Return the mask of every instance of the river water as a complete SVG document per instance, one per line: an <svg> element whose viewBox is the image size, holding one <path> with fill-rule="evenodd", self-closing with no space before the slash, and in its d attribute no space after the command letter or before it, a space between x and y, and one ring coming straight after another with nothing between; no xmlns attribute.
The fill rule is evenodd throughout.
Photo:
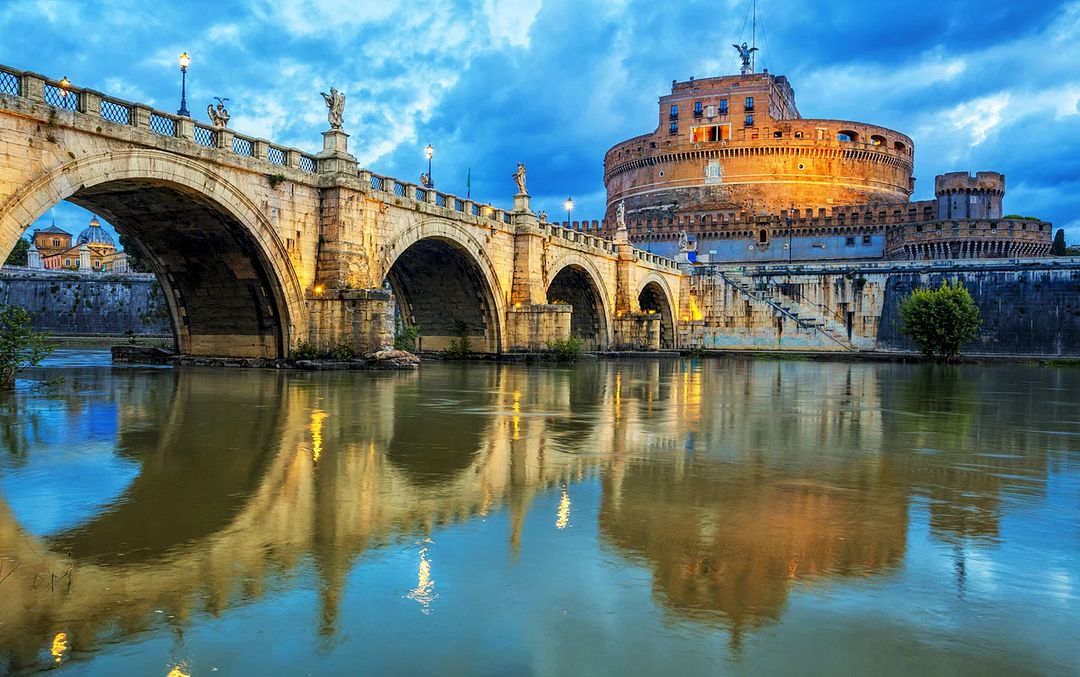
<svg viewBox="0 0 1080 677"><path fill-rule="evenodd" d="M31 673L55 667L74 674L191 675L393 674L398 675L1077 674L1080 660L1080 370L1018 366L925 367L911 365L752 360L641 360L586 362L572 367L426 362L418 372L398 373L112 367L105 352L63 350L0 399L0 672Z"/></svg>

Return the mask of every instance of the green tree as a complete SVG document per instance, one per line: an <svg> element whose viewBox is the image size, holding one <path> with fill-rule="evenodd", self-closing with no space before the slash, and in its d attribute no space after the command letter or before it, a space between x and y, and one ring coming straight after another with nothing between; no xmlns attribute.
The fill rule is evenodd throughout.
<svg viewBox="0 0 1080 677"><path fill-rule="evenodd" d="M9 390L14 387L15 375L20 370L37 365L51 353L54 347L47 345L48 334L36 332L32 329L31 314L22 307L6 305L0 307L0 390Z"/></svg>
<svg viewBox="0 0 1080 677"><path fill-rule="evenodd" d="M979 310L966 288L957 280L954 284L944 280L938 289L915 289L901 300L900 313L903 326L901 332L910 337L924 356L931 359L946 361L958 355L961 347L975 339L982 322Z"/></svg>
<svg viewBox="0 0 1080 677"><path fill-rule="evenodd" d="M28 253L31 243L27 238L20 237L9 254L4 265L26 266L28 263Z"/></svg>
<svg viewBox="0 0 1080 677"><path fill-rule="evenodd" d="M1057 229L1050 252L1054 256L1067 256L1067 247L1065 237L1064 229Z"/></svg>
<svg viewBox="0 0 1080 677"><path fill-rule="evenodd" d="M133 241L119 233L118 240L120 248L126 253L129 269L134 272L151 272L145 256L139 246Z"/></svg>

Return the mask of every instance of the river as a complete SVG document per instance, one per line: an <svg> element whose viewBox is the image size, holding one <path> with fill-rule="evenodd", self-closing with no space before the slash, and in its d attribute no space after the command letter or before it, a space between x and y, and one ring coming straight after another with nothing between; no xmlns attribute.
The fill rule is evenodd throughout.
<svg viewBox="0 0 1080 677"><path fill-rule="evenodd" d="M22 376L15 393L0 395L0 672L25 674L56 666L74 674L131 675L464 674L476 675L889 674L1076 674L1080 666L1080 369L1000 365L930 366L758 359L589 361L572 366L426 362L418 372L328 372L112 366L106 352L65 350Z"/></svg>

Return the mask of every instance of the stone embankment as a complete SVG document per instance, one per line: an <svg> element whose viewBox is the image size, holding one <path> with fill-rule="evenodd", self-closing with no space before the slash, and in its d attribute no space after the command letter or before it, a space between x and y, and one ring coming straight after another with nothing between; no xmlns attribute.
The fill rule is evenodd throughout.
<svg viewBox="0 0 1080 677"><path fill-rule="evenodd" d="M173 335L167 304L155 277L150 274L128 273L120 274L32 269L5 265L0 271L0 305L21 306L32 313L34 330L64 336L160 336L169 337Z"/></svg>

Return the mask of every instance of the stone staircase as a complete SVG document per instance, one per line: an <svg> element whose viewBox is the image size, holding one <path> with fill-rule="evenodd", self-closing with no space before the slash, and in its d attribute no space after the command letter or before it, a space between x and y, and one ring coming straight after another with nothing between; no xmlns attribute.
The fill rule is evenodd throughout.
<svg viewBox="0 0 1080 677"><path fill-rule="evenodd" d="M729 285L754 302L764 304L771 308L775 316L789 319L798 326L810 332L815 332L824 339L827 344L832 344L845 351L857 352L858 348L850 342L845 322L835 311L815 303L804 297L791 295L783 291L778 285L737 272L719 272L720 277Z"/></svg>

